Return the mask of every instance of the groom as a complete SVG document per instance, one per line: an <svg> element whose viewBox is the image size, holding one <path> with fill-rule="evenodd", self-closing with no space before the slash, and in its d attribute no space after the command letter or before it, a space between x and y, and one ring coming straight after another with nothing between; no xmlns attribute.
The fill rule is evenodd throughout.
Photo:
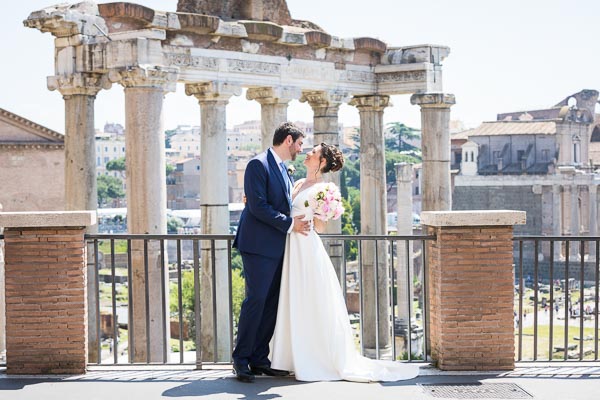
<svg viewBox="0 0 600 400"><path fill-rule="evenodd" d="M244 186L246 205L241 215L237 232L233 245L239 250L242 258L246 285L246 298L242 304L238 327L237 343L232 355L234 362L233 366L237 379L244 382L253 382L255 375L286 376L288 372L270 368L269 353L269 344L275 328L284 251L287 234L294 231L306 234L309 228L308 221L300 221L304 216L291 217L291 198L292 182L284 161L293 160L302 150L304 133L292 123L287 122L282 124L275 130L272 147L250 160L245 171Z"/></svg>

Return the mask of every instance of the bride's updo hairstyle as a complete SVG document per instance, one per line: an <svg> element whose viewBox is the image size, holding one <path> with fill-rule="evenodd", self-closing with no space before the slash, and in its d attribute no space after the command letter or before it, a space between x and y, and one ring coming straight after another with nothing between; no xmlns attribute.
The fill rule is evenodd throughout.
<svg viewBox="0 0 600 400"><path fill-rule="evenodd" d="M336 146L325 143L321 143L321 159L325 161L325 165L321 169L321 173L334 172L340 170L343 166L344 162L344 158L342 153Z"/></svg>

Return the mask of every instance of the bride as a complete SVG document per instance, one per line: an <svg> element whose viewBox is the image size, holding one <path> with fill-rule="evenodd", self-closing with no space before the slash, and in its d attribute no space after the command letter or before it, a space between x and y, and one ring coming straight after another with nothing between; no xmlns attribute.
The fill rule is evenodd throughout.
<svg viewBox="0 0 600 400"><path fill-rule="evenodd" d="M272 343L272 368L294 371L296 379L303 381L320 381L343 380L362 382L377 381L393 381L414 378L419 373L416 365L390 361L372 360L361 356L356 349L343 295L333 266L317 232L322 232L326 223L313 217L312 210L304 205L314 191L314 186L323 182L323 173L339 171L344 161L341 151L334 146L322 143L308 152L304 163L307 168L307 177L298 181L294 187L292 216L306 214L305 219L312 220L314 228L306 236L293 232L287 238L283 267L276 325Z"/></svg>

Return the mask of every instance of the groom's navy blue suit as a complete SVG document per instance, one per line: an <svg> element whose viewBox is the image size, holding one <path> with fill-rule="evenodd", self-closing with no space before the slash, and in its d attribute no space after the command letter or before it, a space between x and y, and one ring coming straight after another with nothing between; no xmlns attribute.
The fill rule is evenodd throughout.
<svg viewBox="0 0 600 400"><path fill-rule="evenodd" d="M244 178L244 188L246 199L246 204L241 216L236 236L233 245L241 252L246 283L246 297L242 305L238 327L237 343L233 353L234 363L241 365L264 366L269 364L269 343L274 331L276 319L283 258L287 233L293 221L291 217L291 196L279 166L269 149L254 158L248 163Z"/></svg>

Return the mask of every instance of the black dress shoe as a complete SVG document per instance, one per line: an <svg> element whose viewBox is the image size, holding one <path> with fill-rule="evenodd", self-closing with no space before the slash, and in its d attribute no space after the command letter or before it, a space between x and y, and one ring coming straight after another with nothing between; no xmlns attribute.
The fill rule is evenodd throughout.
<svg viewBox="0 0 600 400"><path fill-rule="evenodd" d="M249 383L254 381L255 380L255 376L254 375L250 370L247 365L243 365L233 364L233 370L238 380L243 382L247 382Z"/></svg>
<svg viewBox="0 0 600 400"><path fill-rule="evenodd" d="M265 375L278 377L289 376L289 371L274 369L267 365L262 365L264 366L250 366L250 371L255 375Z"/></svg>

